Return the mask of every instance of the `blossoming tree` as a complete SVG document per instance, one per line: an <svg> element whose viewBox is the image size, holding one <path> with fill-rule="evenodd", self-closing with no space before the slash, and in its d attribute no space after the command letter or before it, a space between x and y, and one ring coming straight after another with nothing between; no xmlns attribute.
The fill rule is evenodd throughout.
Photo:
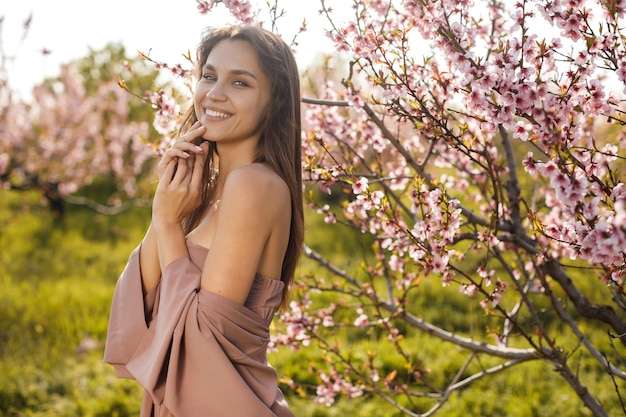
<svg viewBox="0 0 626 417"><path fill-rule="evenodd" d="M367 243L357 269L325 252L305 246L305 255L323 267L324 272L302 278L289 309L280 317L287 327L273 342L297 348L312 343L330 356L314 366L318 376L316 399L331 405L337 395L357 396L372 392L409 416L429 416L440 410L454 392L470 387L476 381L534 360L545 363L546 372L556 371L593 416L607 416L610 410L624 409L621 389L626 378L623 357L626 335L624 279L626 255L626 190L624 186L624 95L626 91L625 0L580 1L548 0L499 1L495 0L352 0L352 19L338 19L330 1L320 1L320 10L332 25L327 33L346 65L327 72L330 77L314 79L317 88L304 96L303 168L309 191L307 205L330 225L358 229ZM457 333L421 316L417 306L422 288L435 282L464 296L463 306L476 306L484 313L480 330ZM420 346L408 344L408 334L417 333L442 340L449 350L465 352L465 359L448 378L441 378L416 356ZM333 334L345 328L382 332L397 354L400 365L390 370L372 351L365 353L334 340ZM203 14L222 2L240 22L256 20L247 1L197 1ZM577 371L582 356L605 374L604 389L588 390L584 373ZM318 302L328 293L336 295L331 304Z"/></svg>
<svg viewBox="0 0 626 417"><path fill-rule="evenodd" d="M105 213L114 213L139 200L148 196L152 188L148 182L154 178L149 174L153 151L145 144L154 131L149 124L151 117L149 108L132 102L126 92L117 83L124 67L126 72L135 71L141 59L126 60L123 48L111 45L101 51L93 51L91 57L63 66L58 78L45 81L33 88L31 100L26 100L14 94L7 71L10 59L0 47L0 179L0 188L18 190L40 190L54 211L61 216L64 201L88 205ZM103 176L114 180L119 186L100 201L75 193ZM151 88L155 74L144 70L134 74L134 88ZM27 19L24 28L24 37L27 33L31 20Z"/></svg>

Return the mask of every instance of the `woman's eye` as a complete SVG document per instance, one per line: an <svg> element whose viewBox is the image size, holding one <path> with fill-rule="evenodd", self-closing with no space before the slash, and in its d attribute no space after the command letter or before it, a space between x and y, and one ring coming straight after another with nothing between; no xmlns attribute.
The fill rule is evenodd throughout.
<svg viewBox="0 0 626 417"><path fill-rule="evenodd" d="M203 79L212 81L216 79L215 78L213 75L209 74L203 74L202 77Z"/></svg>
<svg viewBox="0 0 626 417"><path fill-rule="evenodd" d="M241 80L237 80L233 82L235 83L234 84L238 86L240 86L247 87L248 85L247 83Z"/></svg>

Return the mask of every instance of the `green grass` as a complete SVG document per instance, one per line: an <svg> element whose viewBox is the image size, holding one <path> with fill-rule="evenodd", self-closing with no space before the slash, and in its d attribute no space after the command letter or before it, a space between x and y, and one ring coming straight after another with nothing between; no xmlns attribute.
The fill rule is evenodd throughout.
<svg viewBox="0 0 626 417"><path fill-rule="evenodd" d="M111 367L102 362L102 349L114 285L131 251L139 242L149 221L150 210L137 208L116 216L102 216L82 207L69 207L63 220L55 219L41 203L37 193L0 192L0 345L0 415L12 417L115 416L137 416L142 391L135 382L116 378ZM438 414L448 417L475 416L545 416L574 417L591 415L550 365L535 361L479 381L470 387L453 394ZM413 297L412 308L438 325L468 335L483 327L487 319L479 308L470 307L454 288L443 289L435 280L426 280ZM424 363L429 380L437 385L451 380L468 354L427 335L404 328L403 347L410 352L412 363ZM370 394L351 400L342 397L330 408L281 384L295 415L316 417L349 416L397 417L401 415L395 408ZM349 257L370 245L358 233L326 226L315 216L308 221L308 242L312 247L332 254L335 260L357 274L362 259ZM386 372L397 369L399 377L405 377L404 362L378 332L345 328L335 334L336 341L351 350L354 361L364 362L372 352L376 352L375 362ZM333 359L314 345L295 352L283 348L269 356L279 375L301 382L310 394L317 381L314 371ZM586 383L613 415L622 415L611 382L588 357L580 356L579 367ZM326 273L312 262L303 260L301 272L322 276ZM79 351L80 342L87 337L95 339L99 346L87 352ZM313 296L321 306L334 300L331 295ZM425 409L427 401L418 401L413 405L401 399L403 406ZM337 315L336 320L350 320L349 310ZM480 358L484 366L495 363L493 359ZM469 371L479 370L479 363L474 361ZM607 341L599 343L602 349L610 349ZM603 341L607 335L594 334Z"/></svg>

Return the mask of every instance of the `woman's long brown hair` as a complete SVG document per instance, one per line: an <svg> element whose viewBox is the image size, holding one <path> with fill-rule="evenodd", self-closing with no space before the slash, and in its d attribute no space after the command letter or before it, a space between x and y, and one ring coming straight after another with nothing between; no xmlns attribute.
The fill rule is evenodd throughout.
<svg viewBox="0 0 626 417"><path fill-rule="evenodd" d="M213 48L224 39L248 41L256 52L260 64L271 85L269 107L266 111L266 121L258 144L255 162L265 163L273 169L286 183L290 191L291 199L291 224L289 241L282 267L281 279L285 284L281 308L287 305L289 293L301 252L304 238L304 220L302 194L300 89L298 68L294 57L289 47L280 37L262 28L251 26L228 26L223 28L207 29L204 33L203 38L197 49L196 79L200 79L201 69ZM209 185L203 190L202 203L182 222L186 234L196 227L213 199L217 183L215 179L215 161L217 154L216 144L209 141L209 152L204 171L204 183ZM180 133L185 133L198 119L192 104L183 117Z"/></svg>

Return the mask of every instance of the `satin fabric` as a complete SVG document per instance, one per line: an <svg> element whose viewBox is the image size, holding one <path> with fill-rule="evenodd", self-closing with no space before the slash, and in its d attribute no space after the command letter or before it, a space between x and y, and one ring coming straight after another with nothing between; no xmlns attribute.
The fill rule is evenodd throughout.
<svg viewBox="0 0 626 417"><path fill-rule="evenodd" d="M112 303L104 357L104 361L114 366L117 376L136 379L145 389L140 417L219 417L224 416L293 417L278 386L277 373L267 362L266 353L269 337L269 325L281 301L284 283L256 274L247 302L241 305L219 295L200 288L201 268L209 250L188 242L190 258L181 258L171 263L165 270L157 287L144 296L142 290L138 248L132 252L128 262L116 285Z"/></svg>

